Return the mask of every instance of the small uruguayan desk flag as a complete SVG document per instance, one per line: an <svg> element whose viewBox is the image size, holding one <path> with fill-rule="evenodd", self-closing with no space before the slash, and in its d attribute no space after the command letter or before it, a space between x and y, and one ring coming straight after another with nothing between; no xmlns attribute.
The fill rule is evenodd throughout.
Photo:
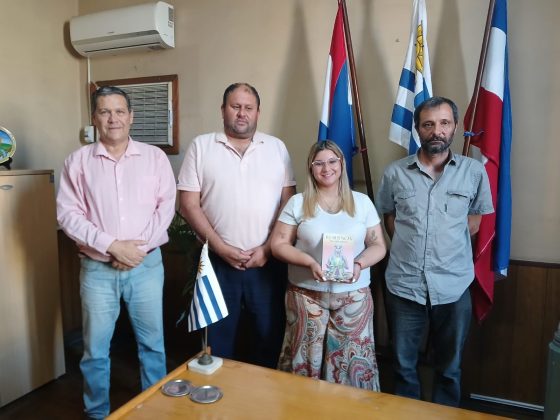
<svg viewBox="0 0 560 420"><path fill-rule="evenodd" d="M224 318L229 314L216 276L208 256L208 243L206 242L202 248L195 286L190 311L188 317L188 331L190 332L203 328Z"/></svg>

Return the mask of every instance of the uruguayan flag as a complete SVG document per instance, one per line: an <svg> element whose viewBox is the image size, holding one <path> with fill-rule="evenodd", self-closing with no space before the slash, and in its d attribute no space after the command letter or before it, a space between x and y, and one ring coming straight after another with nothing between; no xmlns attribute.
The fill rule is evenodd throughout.
<svg viewBox="0 0 560 420"><path fill-rule="evenodd" d="M420 146L417 132L414 128L413 119L414 109L421 103L432 96L431 76L427 40L427 20L425 0L414 0L413 8L414 8L411 24L411 31L408 48L399 83L395 104L393 108L389 138L393 142L405 147L412 155Z"/></svg>
<svg viewBox="0 0 560 420"><path fill-rule="evenodd" d="M191 307L188 317L188 330L189 332L203 328L224 318L229 314L217 279L208 256L208 244L206 243L202 248L198 270Z"/></svg>

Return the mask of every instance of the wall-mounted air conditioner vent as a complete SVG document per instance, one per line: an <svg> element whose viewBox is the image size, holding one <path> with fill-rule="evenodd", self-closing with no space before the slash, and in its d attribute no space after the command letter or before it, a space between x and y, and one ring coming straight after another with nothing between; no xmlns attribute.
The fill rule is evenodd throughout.
<svg viewBox="0 0 560 420"><path fill-rule="evenodd" d="M143 4L75 17L70 20L70 33L71 43L78 53L86 57L91 55L113 53L126 50L142 48L147 49L155 49L174 48L174 6L159 0L158 2Z"/></svg>

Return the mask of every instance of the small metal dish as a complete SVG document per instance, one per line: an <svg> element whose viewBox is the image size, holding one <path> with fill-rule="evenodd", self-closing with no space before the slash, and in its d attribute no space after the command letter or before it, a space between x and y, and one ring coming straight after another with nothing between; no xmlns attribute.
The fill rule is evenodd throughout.
<svg viewBox="0 0 560 420"><path fill-rule="evenodd" d="M213 403L221 399L223 395L222 391L218 387L210 385L206 385L193 389L190 394L190 399L195 402L200 403L208 404L209 403Z"/></svg>
<svg viewBox="0 0 560 420"><path fill-rule="evenodd" d="M190 394L194 387L190 381L185 380L181 379L173 380L167 382L163 385L161 390L164 395L175 397L184 396Z"/></svg>

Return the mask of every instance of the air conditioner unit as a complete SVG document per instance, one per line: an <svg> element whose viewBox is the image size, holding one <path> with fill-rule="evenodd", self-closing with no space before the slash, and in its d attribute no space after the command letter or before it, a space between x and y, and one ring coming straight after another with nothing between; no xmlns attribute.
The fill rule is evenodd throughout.
<svg viewBox="0 0 560 420"><path fill-rule="evenodd" d="M70 20L70 35L71 43L78 53L86 57L99 54L116 53L132 49L155 49L174 48L174 7L167 3L159 1L151 3L137 5L75 17Z"/></svg>

